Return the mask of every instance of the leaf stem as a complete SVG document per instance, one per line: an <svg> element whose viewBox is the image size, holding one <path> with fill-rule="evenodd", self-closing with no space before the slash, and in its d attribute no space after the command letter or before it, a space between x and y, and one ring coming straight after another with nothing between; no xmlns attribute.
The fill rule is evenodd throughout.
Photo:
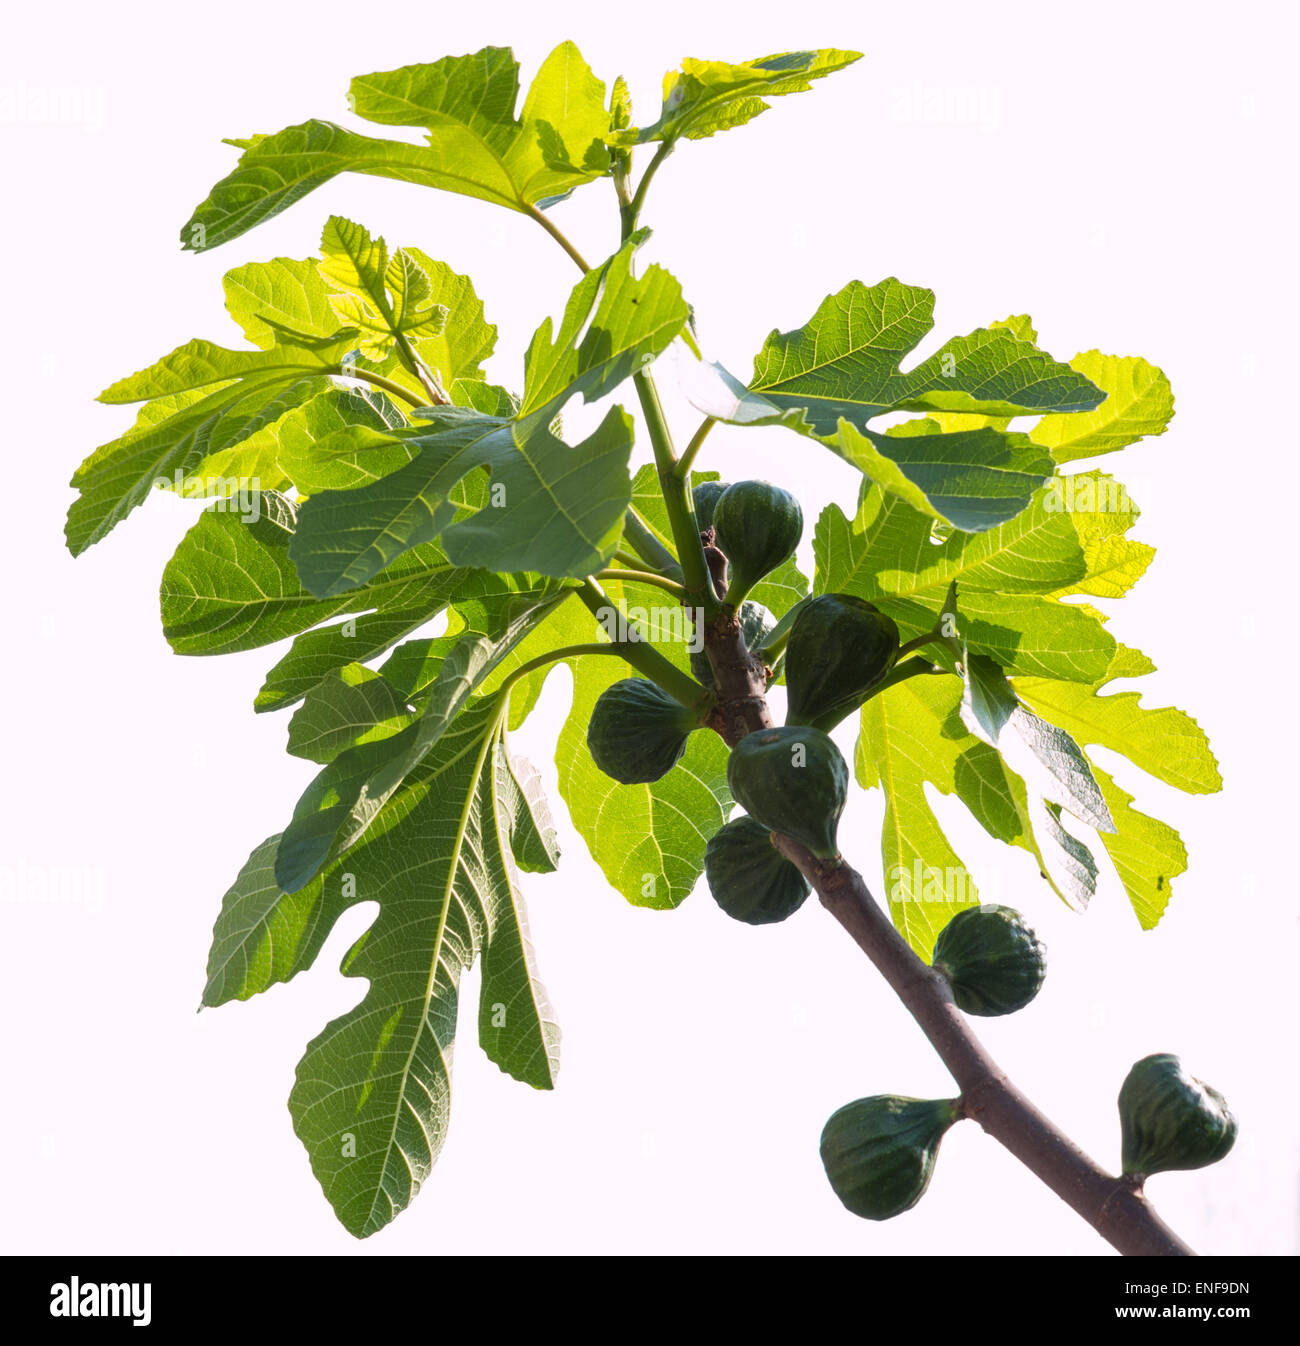
<svg viewBox="0 0 1300 1346"><path fill-rule="evenodd" d="M812 726L828 733L837 725L867 702L889 688L916 676L945 674L947 670L918 656L897 664L884 679L870 687L864 694L833 706L811 722Z"/></svg>
<svg viewBox="0 0 1300 1346"><path fill-rule="evenodd" d="M400 332L395 334L398 350L404 363L412 374L421 384L433 405L450 405L451 399L436 375L417 354L406 335Z"/></svg>
<svg viewBox="0 0 1300 1346"><path fill-rule="evenodd" d="M497 690L499 695L507 695L514 684L528 674L549 664L575 657L590 654L616 654L621 653L612 644L599 642L574 644L561 647L530 659L515 669L502 681Z"/></svg>
<svg viewBox="0 0 1300 1346"><path fill-rule="evenodd" d="M895 659L900 659L905 655L938 641L944 639L942 632L938 627L931 631L918 636L901 645Z"/></svg>
<svg viewBox="0 0 1300 1346"><path fill-rule="evenodd" d="M710 620L718 611L690 492L675 471L677 463L665 417L654 380L647 370L632 375L654 452L657 472L682 573L685 588L684 603L703 609L706 620Z"/></svg>
<svg viewBox="0 0 1300 1346"><path fill-rule="evenodd" d="M626 239L636 228L649 186L656 172L673 149L672 141L662 141L643 173L631 201L624 224L624 238Z"/></svg>
<svg viewBox="0 0 1300 1346"><path fill-rule="evenodd" d="M666 574L671 578L681 578L681 569L672 553L667 549L642 515L634 506L629 506L624 521L624 537L645 564Z"/></svg>
<svg viewBox="0 0 1300 1346"><path fill-rule="evenodd" d="M714 417L706 417L694 434L678 462L675 470L677 475L685 481L689 481L689 475L694 461L705 439L712 428L717 423Z"/></svg>
<svg viewBox="0 0 1300 1346"><path fill-rule="evenodd" d="M627 583L634 582L655 586L673 594L681 599L685 599L686 591L682 585L658 573L635 569L606 568L594 573L594 579Z"/></svg>
<svg viewBox="0 0 1300 1346"><path fill-rule="evenodd" d="M402 400L412 407L421 407L429 404L422 402L406 388L392 380L350 364L346 365L340 363L328 367L324 372L365 381Z"/></svg>
<svg viewBox="0 0 1300 1346"><path fill-rule="evenodd" d="M535 206L530 204L526 208L528 214L549 233L575 263L585 273L592 269L579 251L546 214Z"/></svg>
<svg viewBox="0 0 1300 1346"><path fill-rule="evenodd" d="M683 705L703 716L710 710L714 699L713 693L674 665L647 642L630 634L631 628L621 607L608 596L594 576L588 576L575 592L607 632L609 616L618 616L618 630L629 631L629 638L614 637L607 648L620 654L623 659L667 692Z"/></svg>

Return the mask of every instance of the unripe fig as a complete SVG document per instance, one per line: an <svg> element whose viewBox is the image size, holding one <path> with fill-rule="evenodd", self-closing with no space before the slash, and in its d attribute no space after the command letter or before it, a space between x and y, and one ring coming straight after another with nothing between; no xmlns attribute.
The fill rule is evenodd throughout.
<svg viewBox="0 0 1300 1346"><path fill-rule="evenodd" d="M959 1115L957 1100L922 1100L886 1095L860 1099L836 1111L826 1123L820 1142L821 1158L831 1186L844 1206L857 1216L874 1220L887 1220L915 1206L928 1187L942 1138Z"/></svg>
<svg viewBox="0 0 1300 1346"><path fill-rule="evenodd" d="M767 728L747 734L734 748L728 762L728 783L733 795L751 817L768 829L798 840L820 859L834 859L839 855L836 839L838 822L847 801L848 768L838 748L827 735L809 726Z"/></svg>
<svg viewBox="0 0 1300 1346"><path fill-rule="evenodd" d="M1121 1122L1123 1173L1140 1178L1164 1171L1198 1169L1222 1160L1232 1148L1237 1135L1237 1122L1220 1093L1184 1071L1178 1056L1157 1053L1135 1063L1120 1090L1118 1101Z"/></svg>
<svg viewBox="0 0 1300 1346"><path fill-rule="evenodd" d="M941 931L934 946L933 965L952 985L954 1001L967 1013L984 1016L1006 1015L1025 1007L1037 995L1046 974L1045 947L1019 913L1009 907L987 904L960 911Z"/></svg>
<svg viewBox="0 0 1300 1346"><path fill-rule="evenodd" d="M631 678L615 682L602 693L594 706L588 727L587 742L591 756L600 770L622 784L648 783L660 779L675 765L685 751L689 734L699 725L694 714L647 678Z"/></svg>
<svg viewBox="0 0 1300 1346"><path fill-rule="evenodd" d="M755 925L779 922L791 915L803 904L811 890L798 869L772 845L770 831L750 817L742 816L731 820L711 838L706 847L705 868L710 891L721 909L736 920Z"/></svg>

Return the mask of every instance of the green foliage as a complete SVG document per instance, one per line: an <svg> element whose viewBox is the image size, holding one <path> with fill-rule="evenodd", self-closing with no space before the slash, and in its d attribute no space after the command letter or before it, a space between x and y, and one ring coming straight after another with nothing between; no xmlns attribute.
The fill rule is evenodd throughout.
<svg viewBox="0 0 1300 1346"><path fill-rule="evenodd" d="M679 138L700 139L748 122L768 108L765 98L808 90L810 81L842 69L859 59L861 53L826 49L768 56L739 64L689 59L683 61L681 70L669 72L664 79L663 109L658 121L646 129L627 128L610 137L613 143L627 146L657 141L671 147Z"/></svg>
<svg viewBox="0 0 1300 1346"><path fill-rule="evenodd" d="M582 272L560 315L535 329L514 388L487 380L497 335L469 279L413 245L395 247L342 215L325 219L316 256L245 262L225 275L225 302L243 343L188 342L99 395L109 405L139 404L135 421L77 468L66 542L79 555L162 487L206 503L164 569L160 598L164 636L178 654L215 655L286 642L254 699L257 712L293 708L287 748L319 769L282 830L258 845L226 896L214 932L203 1004L248 998L308 968L347 907L375 901L379 914L342 963L368 990L307 1046L289 1102L295 1128L338 1219L359 1237L380 1229L412 1200L446 1136L459 977L480 959L479 1045L505 1072L539 1089L553 1086L560 1041L528 936L518 874L555 868L555 831L535 773L508 745L557 663L568 665L574 693L554 755L569 818L614 889L637 906L674 909L707 877L722 909L750 924L782 920L807 897L806 882L769 840L779 830L834 864L848 767L823 730L862 701L856 780L884 792L883 860L892 917L912 946L959 976L952 947L976 890L933 813L928 791L958 796L989 835L1026 850L1064 900L1082 910L1098 881L1090 836L1097 834L1145 928L1158 922L1187 857L1180 839L1088 756L1098 746L1190 793L1219 789L1218 768L1195 721L1109 684L1152 672L1150 660L1115 640L1098 605L1124 597L1154 554L1130 535L1139 513L1117 480L1075 463L1163 433L1174 410L1168 379L1148 361L1090 350L1064 363L1041 349L1027 316L991 323L913 361L933 322L934 294L896 280L844 285L798 330L770 333L747 383L693 353L698 316L670 271L637 265L647 188L674 147L740 125L859 57L829 48L732 63L688 59L667 75L658 118L639 126L622 79L607 88L568 41L553 50L523 96L511 51L497 47L353 79L348 107L359 119L420 134L381 139L318 120L233 141L241 157L183 226L184 247L199 252L237 237L343 172L374 175L474 197L540 226ZM812 586L793 561L804 518L786 487L682 470L659 406L652 365L676 342L688 395L711 422L790 429L791 482L810 439L862 471L857 501L825 508L815 526ZM836 1113L822 1142L828 1173L849 1208L876 1219L908 1207L924 1189L951 1105L869 1098ZM793 724L724 743L725 695L693 638L718 615L698 532L711 526L732 567L727 598L776 679L787 661ZM619 246L591 267L546 212L578 188L606 177ZM655 463L636 466L633 417L616 401L580 443L567 438L560 418L572 400L627 399L634 380ZM1167 1158L1169 1100L1191 1096L1158 1077L1159 1137L1135 1140L1146 1168ZM881 431L879 417L917 413Z"/></svg>
<svg viewBox="0 0 1300 1346"><path fill-rule="evenodd" d="M773 332L756 359L753 377L727 418L737 424L784 423L816 439L860 469L869 478L922 513L968 532L982 532L1019 515L1054 470L1050 452L1031 438L983 423L973 428L945 428L938 422L908 423L882 433L869 429L869 421L887 412L913 410L1006 419L1027 413L1092 411L1106 393L1072 367L1061 364L1001 324L954 339L904 375L899 365L932 327L934 293L890 278L873 287L855 281L825 300L809 323L792 333Z"/></svg>
<svg viewBox="0 0 1300 1346"><path fill-rule="evenodd" d="M491 569L530 569L557 576L581 576L600 568L615 550L632 489L626 466L632 445L631 419L615 407L587 440L570 449L549 428L571 397L600 398L661 351L681 330L688 313L676 282L657 266L638 279L631 274L635 240L585 277L574 290L557 333L548 319L537 331L527 355L522 400L507 416L456 406L423 408L419 424L396 432L355 425L322 443L321 452L367 454L400 446L412 452L411 462L370 485L316 495L304 508L293 546L293 561L308 588L324 597L361 585L416 544L441 536L451 558L460 564ZM471 517L456 521L452 491L469 472L486 467L492 472L492 503Z"/></svg>
<svg viewBox="0 0 1300 1346"><path fill-rule="evenodd" d="M426 143L418 145L358 135L332 123L314 119L274 134L227 141L244 151L235 170L216 185L181 231L183 245L197 251L224 243L280 212L341 172L354 171L451 191L526 213L542 209L609 171L609 156L602 144L609 127L602 82L596 79L571 42L553 50L531 86L520 117L514 117L520 71L509 49L487 47L475 54L354 78L349 91L349 110L372 123L422 128Z"/></svg>
<svg viewBox="0 0 1300 1346"><path fill-rule="evenodd" d="M1045 947L1021 915L1009 907L987 904L960 912L943 928L935 944L933 966L951 985L956 1004L967 1013L984 1016L998 1016L1021 1010L1037 995L1046 974Z"/></svg>
<svg viewBox="0 0 1300 1346"><path fill-rule="evenodd" d="M1123 1173L1141 1178L1165 1171L1198 1169L1217 1162L1227 1155L1236 1141L1237 1123L1221 1093L1185 1072L1177 1055L1157 1054L1141 1059L1131 1069L1120 1090L1118 1102L1121 1124Z"/></svg>

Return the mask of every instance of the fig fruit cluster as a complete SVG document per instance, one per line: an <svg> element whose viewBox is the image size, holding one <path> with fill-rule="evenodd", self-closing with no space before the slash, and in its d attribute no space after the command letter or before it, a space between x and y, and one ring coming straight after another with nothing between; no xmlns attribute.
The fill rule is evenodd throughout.
<svg viewBox="0 0 1300 1346"><path fill-rule="evenodd" d="M785 725L751 731L731 749L727 785L744 812L722 826L706 844L705 869L708 887L724 914L749 925L777 925L798 911L812 891L803 871L775 844L778 837L792 839L825 867L840 863L838 832L847 797L850 769L828 732L890 681L900 654L900 629L887 613L852 593L827 593L805 600L780 623L748 594L793 554L802 534L802 513L792 495L763 481L705 482L694 488L693 504L722 601L736 613L745 647L773 668L783 660L788 709ZM942 1138L964 1114L961 1098L929 1100L875 1094L847 1104L828 1118L820 1139L820 1155L830 1186L845 1208L864 1219L887 1220L913 1208L929 1187ZM1205 1167L1225 1157L1235 1142L1238 1124L1220 1093L1185 1072L1177 1056L1157 1053L1134 1064L1119 1093L1123 1182L1136 1189L1154 1172ZM961 1011L975 1016L1003 1016L1022 1010L1037 997L1046 975L1046 947L1020 913L1004 905L984 904L960 910L937 935L931 965ZM587 743L596 766L623 785L657 781L677 764L702 718L644 677L617 681L600 696L591 715ZM690 655L691 673L703 687L714 690L714 670L703 649Z"/></svg>

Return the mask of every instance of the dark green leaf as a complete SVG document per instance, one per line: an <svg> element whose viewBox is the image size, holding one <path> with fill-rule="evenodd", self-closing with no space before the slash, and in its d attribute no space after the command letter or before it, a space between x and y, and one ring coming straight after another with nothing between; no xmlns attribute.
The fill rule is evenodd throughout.
<svg viewBox="0 0 1300 1346"><path fill-rule="evenodd" d="M468 572L451 564L435 546L415 549L368 585L339 598L320 600L302 588L288 553L293 531L292 507L282 498L270 493L261 500L270 511L250 525L220 506L207 509L186 535L164 571L161 594L164 634L178 654L216 654L257 647L303 632L340 614L376 612L405 628L417 613L419 625L439 611L468 578ZM361 641L354 640L339 665L369 657ZM370 619L356 614L353 627L372 626ZM322 666L312 682L329 670Z"/></svg>
<svg viewBox="0 0 1300 1346"><path fill-rule="evenodd" d="M567 595L566 587L534 577L479 573L459 587L454 613L463 625L456 643L443 661L420 716L396 735L345 750L325 768L302 796L280 844L276 861L276 880L289 893L304 887L336 856L356 844L400 787L420 766L494 667Z"/></svg>
<svg viewBox="0 0 1300 1346"><path fill-rule="evenodd" d="M971 731L998 749L1005 762L1045 799L1102 832L1115 832L1115 827L1088 762L1075 740L1064 730L1024 708L999 666L985 656L974 654L965 659L966 693L962 717Z"/></svg>

